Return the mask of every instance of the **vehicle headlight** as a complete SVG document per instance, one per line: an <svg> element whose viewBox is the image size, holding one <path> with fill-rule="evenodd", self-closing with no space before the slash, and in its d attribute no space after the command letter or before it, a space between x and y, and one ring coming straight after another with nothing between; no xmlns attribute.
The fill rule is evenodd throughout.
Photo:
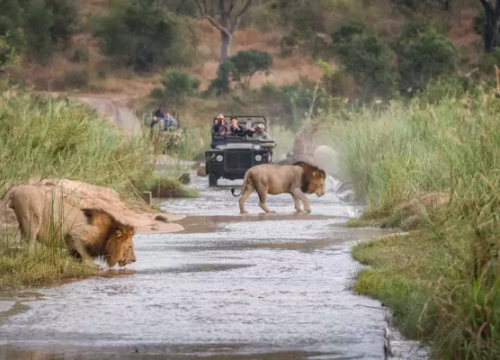
<svg viewBox="0 0 500 360"><path fill-rule="evenodd" d="M260 155L256 155L255 158L256 161L260 162L262 160L262 156Z"/></svg>
<svg viewBox="0 0 500 360"><path fill-rule="evenodd" d="M223 156L221 155L217 155L216 159L218 162L222 162L223 158Z"/></svg>

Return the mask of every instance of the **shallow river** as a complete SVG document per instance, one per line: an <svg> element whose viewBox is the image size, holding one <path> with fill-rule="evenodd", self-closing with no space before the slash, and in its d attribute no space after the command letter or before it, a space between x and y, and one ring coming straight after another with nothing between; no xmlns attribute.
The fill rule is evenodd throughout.
<svg viewBox="0 0 500 360"><path fill-rule="evenodd" d="M193 186L201 189L200 198L175 200L162 203L165 209L175 213L192 215L180 222L187 229L181 233L136 236L135 243L138 262L124 271L112 270L102 276L49 288L38 289L37 294L14 298L15 305L8 313L0 314L0 359L187 359L199 357L206 359L384 359L385 312L379 302L350 293L348 287L360 265L351 259L349 249L355 242L369 239L385 233L377 229L348 229L341 226L353 212L339 202L332 190L320 199L311 194L312 214L298 215L294 213L293 201L289 195L268 196L268 206L278 214L263 215L255 193L247 202L248 216L239 216L237 200L229 193L230 186L242 182L225 182L217 189L207 189L207 178L195 178Z"/></svg>

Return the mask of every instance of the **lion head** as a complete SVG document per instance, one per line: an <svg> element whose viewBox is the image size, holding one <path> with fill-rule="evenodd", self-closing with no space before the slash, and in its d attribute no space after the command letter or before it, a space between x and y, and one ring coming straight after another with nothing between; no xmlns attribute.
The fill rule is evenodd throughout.
<svg viewBox="0 0 500 360"><path fill-rule="evenodd" d="M119 224L116 228L111 231L107 240L106 247L106 260L109 267L112 267L117 264L122 267L132 263L136 261L132 237L135 235L135 231L134 227L127 225Z"/></svg>
<svg viewBox="0 0 500 360"><path fill-rule="evenodd" d="M303 161L298 161L293 165L302 167L303 171L302 178L302 183L301 190L305 193L315 193L319 197L325 195L326 175L325 171Z"/></svg>

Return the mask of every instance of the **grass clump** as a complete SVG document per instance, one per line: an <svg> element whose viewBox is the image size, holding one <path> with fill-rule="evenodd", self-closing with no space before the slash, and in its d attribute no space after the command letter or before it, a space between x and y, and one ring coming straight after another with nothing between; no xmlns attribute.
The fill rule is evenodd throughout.
<svg viewBox="0 0 500 360"><path fill-rule="evenodd" d="M498 261L500 230L498 214L500 203L500 123L498 115L500 100L481 88L475 88L458 98L445 96L435 101L429 101L425 93L411 101L394 101L384 110L365 109L352 114L352 121L338 121L334 115L323 119L324 135L339 152L342 172L350 177L356 191L367 199L368 209L362 218L384 224L388 227L399 227L417 231L406 237L387 238L356 246L352 255L361 262L372 266L372 270L364 270L358 276L354 289L358 292L376 297L392 308L395 320L407 336L421 339L431 344L434 357L444 359L494 359L500 357L500 266Z"/></svg>
<svg viewBox="0 0 500 360"><path fill-rule="evenodd" d="M20 246L20 239L14 231L1 230L0 233L0 289L5 289L23 286L41 286L59 282L63 280L78 279L94 275L97 272L85 264L67 255L63 249L54 247L39 246L31 249L26 246Z"/></svg>

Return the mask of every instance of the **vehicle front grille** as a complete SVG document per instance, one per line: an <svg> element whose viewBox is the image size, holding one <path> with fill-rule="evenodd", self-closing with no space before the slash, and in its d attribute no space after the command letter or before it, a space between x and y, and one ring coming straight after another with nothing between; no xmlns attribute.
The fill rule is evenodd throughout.
<svg viewBox="0 0 500 360"><path fill-rule="evenodd" d="M237 152L226 152L225 157L225 170L245 170L249 169L252 165L252 157L253 153L248 151L241 151Z"/></svg>

